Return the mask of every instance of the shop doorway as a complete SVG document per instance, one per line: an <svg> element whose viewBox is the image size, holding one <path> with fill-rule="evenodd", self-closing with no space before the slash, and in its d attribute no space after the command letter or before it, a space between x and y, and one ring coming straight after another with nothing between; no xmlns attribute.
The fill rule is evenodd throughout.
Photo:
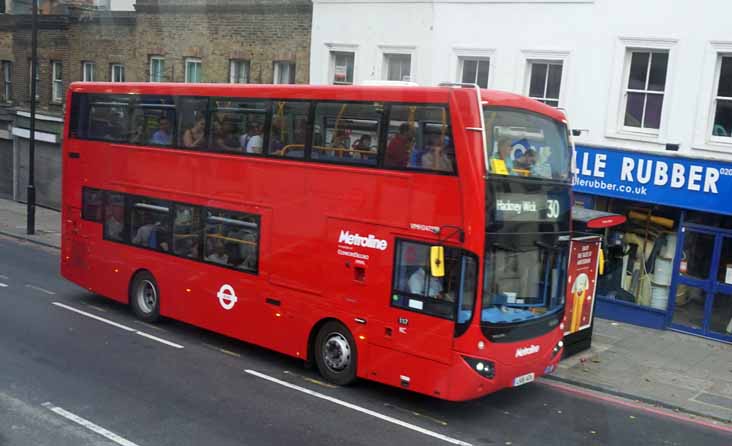
<svg viewBox="0 0 732 446"><path fill-rule="evenodd" d="M670 328L681 331L725 341L732 342L732 231L695 224L684 223L681 230L677 250L674 281L671 294L676 299L671 299L669 315Z"/></svg>

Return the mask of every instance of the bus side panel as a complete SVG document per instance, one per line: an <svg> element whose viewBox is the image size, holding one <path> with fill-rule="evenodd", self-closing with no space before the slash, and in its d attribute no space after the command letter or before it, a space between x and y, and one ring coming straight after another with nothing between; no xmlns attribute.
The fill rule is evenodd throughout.
<svg viewBox="0 0 732 446"><path fill-rule="evenodd" d="M416 356L377 345L370 345L369 372L369 378L382 383L411 390L429 395L446 398L449 388L449 365Z"/></svg>

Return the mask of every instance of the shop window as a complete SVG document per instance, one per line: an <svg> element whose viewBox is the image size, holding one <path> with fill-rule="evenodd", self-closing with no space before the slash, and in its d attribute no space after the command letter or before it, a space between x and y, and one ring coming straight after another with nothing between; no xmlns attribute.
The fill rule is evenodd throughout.
<svg viewBox="0 0 732 446"><path fill-rule="evenodd" d="M667 310L676 248L678 222L680 215L678 210L661 206L645 206L622 200L607 200L598 198L595 209L624 215L628 218L625 224L608 229L603 243L604 255L604 274L598 277L597 293L599 297L631 303L664 311ZM680 299L685 298L685 289L679 289Z"/></svg>
<svg viewBox="0 0 732 446"><path fill-rule="evenodd" d="M2 90L2 98L1 98L3 102L10 102L12 99L12 61L2 61L2 79L3 83Z"/></svg>
<svg viewBox="0 0 732 446"><path fill-rule="evenodd" d="M705 280L709 278L712 259L712 254L714 250L715 236L711 234L702 233L691 230L686 230L684 236L683 252L680 267L681 274L691 277Z"/></svg>
<svg viewBox="0 0 732 446"><path fill-rule="evenodd" d="M732 335L732 294L726 293L716 293L713 298L711 316L709 325L710 331L720 334L729 336Z"/></svg>

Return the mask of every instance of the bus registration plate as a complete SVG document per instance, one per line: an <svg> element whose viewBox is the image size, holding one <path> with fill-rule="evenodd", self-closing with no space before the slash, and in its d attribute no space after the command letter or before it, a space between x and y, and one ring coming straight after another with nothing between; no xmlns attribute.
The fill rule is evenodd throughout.
<svg viewBox="0 0 732 446"><path fill-rule="evenodd" d="M527 373L529 374L522 375L514 378L513 382L513 386L515 387L534 381L535 375L534 373Z"/></svg>

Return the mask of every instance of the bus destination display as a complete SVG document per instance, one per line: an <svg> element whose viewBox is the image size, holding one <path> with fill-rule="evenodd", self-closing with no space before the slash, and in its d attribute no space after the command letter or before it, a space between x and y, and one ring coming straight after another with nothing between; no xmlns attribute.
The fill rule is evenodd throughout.
<svg viewBox="0 0 732 446"><path fill-rule="evenodd" d="M562 209L562 205L559 197L554 197L546 195L527 194L517 193L497 193L496 196L495 216L497 221L538 222L556 222L567 209Z"/></svg>

